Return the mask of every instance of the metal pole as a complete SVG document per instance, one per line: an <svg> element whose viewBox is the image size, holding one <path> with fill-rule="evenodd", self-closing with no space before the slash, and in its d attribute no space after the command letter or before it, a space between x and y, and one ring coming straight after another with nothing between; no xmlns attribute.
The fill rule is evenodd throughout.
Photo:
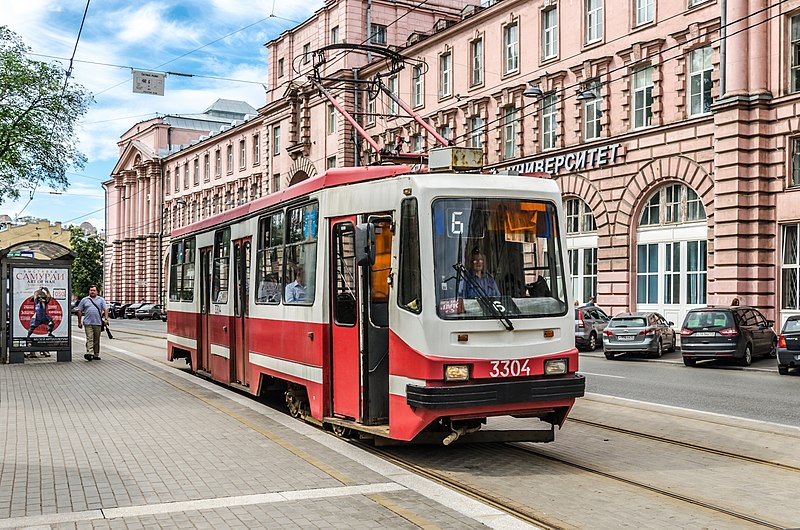
<svg viewBox="0 0 800 530"><path fill-rule="evenodd" d="M373 148L376 152L380 152L380 148L378 145L369 135L344 108L323 86L320 82L310 77L309 76L309 81L320 91L343 116Z"/></svg>
<svg viewBox="0 0 800 530"><path fill-rule="evenodd" d="M385 93L425 129L434 136L437 141L446 147L450 145L450 141L442 136L432 127L426 122L404 102L397 96L385 87L382 81L378 78L378 87Z"/></svg>

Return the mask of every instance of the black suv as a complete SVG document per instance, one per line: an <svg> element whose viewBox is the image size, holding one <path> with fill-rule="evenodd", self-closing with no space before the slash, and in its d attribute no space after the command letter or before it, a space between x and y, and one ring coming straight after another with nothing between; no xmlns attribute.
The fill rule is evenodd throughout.
<svg viewBox="0 0 800 530"><path fill-rule="evenodd" d="M685 366L694 366L698 360L711 359L735 359L743 366L749 366L754 356L766 356L775 357L777 349L777 336L772 328L774 321L768 320L755 308L743 306L721 307L710 307L690 310L687 314L681 330L681 350Z"/></svg>

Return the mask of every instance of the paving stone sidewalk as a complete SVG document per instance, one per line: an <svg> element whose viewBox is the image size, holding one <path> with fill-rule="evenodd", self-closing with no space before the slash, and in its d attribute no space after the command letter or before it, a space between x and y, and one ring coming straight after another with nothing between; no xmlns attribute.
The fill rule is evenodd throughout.
<svg viewBox="0 0 800 530"><path fill-rule="evenodd" d="M517 521L489 510L480 510L476 519L463 506L476 502L458 498L450 505L408 486L410 478L394 469L390 477L332 447L343 442L325 434L311 436L260 411L258 402L241 404L242 396L135 356L103 353L103 361L60 363L34 360L21 365L0 365L0 528L33 526L121 528L163 527L234 528L278 527L285 528L411 528L415 527L468 528L505 525Z"/></svg>

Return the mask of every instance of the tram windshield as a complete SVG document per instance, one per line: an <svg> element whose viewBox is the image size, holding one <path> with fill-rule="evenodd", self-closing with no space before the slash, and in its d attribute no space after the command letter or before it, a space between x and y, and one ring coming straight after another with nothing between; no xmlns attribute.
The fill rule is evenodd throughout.
<svg viewBox="0 0 800 530"><path fill-rule="evenodd" d="M565 268L563 262L557 211L554 204L542 201L491 199L438 199L433 202L433 239L436 303L439 316L444 319L499 319L508 330L513 329L513 320L519 318L559 316L567 313Z"/></svg>

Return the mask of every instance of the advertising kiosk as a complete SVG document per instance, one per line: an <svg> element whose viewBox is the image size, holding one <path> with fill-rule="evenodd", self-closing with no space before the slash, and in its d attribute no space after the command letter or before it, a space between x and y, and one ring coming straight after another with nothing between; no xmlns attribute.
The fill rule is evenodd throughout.
<svg viewBox="0 0 800 530"><path fill-rule="evenodd" d="M23 363L27 354L34 352L54 352L58 362L72 361L70 304L71 296L71 268L75 255L71 250L59 244L47 241L34 240L19 243L0 251L0 273L5 281L0 281L0 304L4 318L0 319L0 362Z"/></svg>

